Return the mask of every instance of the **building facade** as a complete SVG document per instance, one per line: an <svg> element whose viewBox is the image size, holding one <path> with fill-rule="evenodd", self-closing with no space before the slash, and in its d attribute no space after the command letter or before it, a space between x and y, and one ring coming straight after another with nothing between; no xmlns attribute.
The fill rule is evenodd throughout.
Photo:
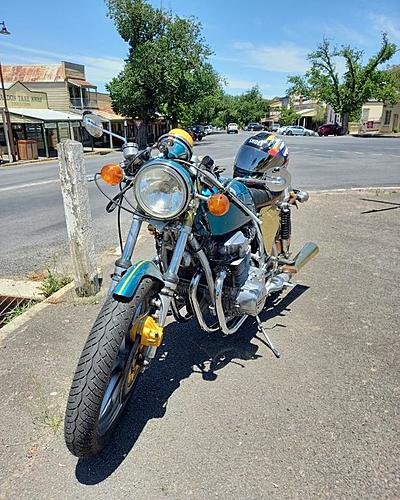
<svg viewBox="0 0 400 500"><path fill-rule="evenodd" d="M361 116L359 126L359 133L387 133L400 132L400 103L392 104L386 104L380 101L370 100L363 105L361 112Z"/></svg>

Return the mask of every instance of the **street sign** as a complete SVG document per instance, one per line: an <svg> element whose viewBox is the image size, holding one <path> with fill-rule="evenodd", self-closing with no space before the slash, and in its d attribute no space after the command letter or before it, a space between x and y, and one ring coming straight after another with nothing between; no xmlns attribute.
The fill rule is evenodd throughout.
<svg viewBox="0 0 400 500"><path fill-rule="evenodd" d="M141 125L142 127L143 120L142 120L136 119L138 120L134 120L135 126L138 128L136 129L140 129Z"/></svg>

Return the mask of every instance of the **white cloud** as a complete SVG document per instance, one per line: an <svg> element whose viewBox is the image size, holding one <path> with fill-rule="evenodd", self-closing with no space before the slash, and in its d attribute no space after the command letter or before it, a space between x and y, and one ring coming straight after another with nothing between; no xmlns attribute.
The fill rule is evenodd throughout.
<svg viewBox="0 0 400 500"><path fill-rule="evenodd" d="M372 13L368 16L375 30L383 32L387 32L390 35L396 40L400 40L400 25L391 18L382 14L376 14Z"/></svg>
<svg viewBox="0 0 400 500"><path fill-rule="evenodd" d="M25 61L26 64L33 63L40 63L47 64L56 63L62 61L67 61L85 65L87 79L102 86L109 81L121 71L125 62L121 59L109 56L97 57L79 54L67 54L17 45L9 42L2 42L1 45L12 49L15 54L8 55L7 59L10 60L14 59L20 61Z"/></svg>
<svg viewBox="0 0 400 500"><path fill-rule="evenodd" d="M343 24L326 24L324 27L324 33L335 38L334 42L341 42L341 44L345 44L346 41L354 42L362 46L370 45L372 41L362 34L355 30Z"/></svg>
<svg viewBox="0 0 400 500"><path fill-rule="evenodd" d="M259 82L253 80L239 79L232 77L227 77L226 80L226 86L227 88L236 90L249 89L255 86L256 84L262 90L271 88L271 85L266 83L257 83Z"/></svg>
<svg viewBox="0 0 400 500"><path fill-rule="evenodd" d="M239 53L241 63L251 67L267 71L275 72L292 73L304 72L308 68L307 57L308 50L304 48L291 45L267 46L269 45L257 45L247 42L235 42L234 47Z"/></svg>

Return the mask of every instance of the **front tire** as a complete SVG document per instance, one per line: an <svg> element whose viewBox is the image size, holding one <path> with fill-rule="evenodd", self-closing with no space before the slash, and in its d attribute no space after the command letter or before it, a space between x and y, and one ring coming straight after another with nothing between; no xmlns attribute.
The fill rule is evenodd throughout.
<svg viewBox="0 0 400 500"><path fill-rule="evenodd" d="M134 323L150 312L150 300L155 294L155 282L150 278L143 278L131 302L127 303L118 302L111 297L107 298L93 326L79 360L70 391L66 409L64 434L67 447L73 455L81 458L99 453L107 444L136 386L141 373L142 354L139 333L132 340L131 331Z"/></svg>

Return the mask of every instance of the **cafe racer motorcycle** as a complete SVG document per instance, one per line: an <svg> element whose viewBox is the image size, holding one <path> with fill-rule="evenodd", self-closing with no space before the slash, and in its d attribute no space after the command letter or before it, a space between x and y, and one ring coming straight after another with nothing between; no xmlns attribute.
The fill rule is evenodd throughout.
<svg viewBox="0 0 400 500"><path fill-rule="evenodd" d="M125 143L122 148L124 157L122 164L106 164L93 180L109 199L106 211L125 210L132 214L132 223L124 245L120 233L121 257L116 261L108 296L93 326L80 357L69 395L65 418L65 440L70 452L80 458L98 453L106 445L141 375L149 366L162 342L167 319L171 316L178 322L185 322L194 318L202 330L211 335L220 330L225 336L237 333L248 317L254 317L266 343L277 357L281 356L267 335L259 317L268 296L289 286L292 276L319 252L317 245L308 242L293 259L290 253L290 209L297 204L307 200L308 193L291 189L288 169L288 150L281 139L263 132L247 139L237 154L233 178L225 177L210 157L196 158L192 154L193 140L185 130L175 129L160 138L155 146L139 151L134 143ZM131 260L139 232L145 223L154 240L156 251L152 260ZM105 131L98 116L88 113L83 120L84 126L93 136L100 137ZM119 186L119 192L113 197L108 196L101 187L100 178L108 184Z"/></svg>

